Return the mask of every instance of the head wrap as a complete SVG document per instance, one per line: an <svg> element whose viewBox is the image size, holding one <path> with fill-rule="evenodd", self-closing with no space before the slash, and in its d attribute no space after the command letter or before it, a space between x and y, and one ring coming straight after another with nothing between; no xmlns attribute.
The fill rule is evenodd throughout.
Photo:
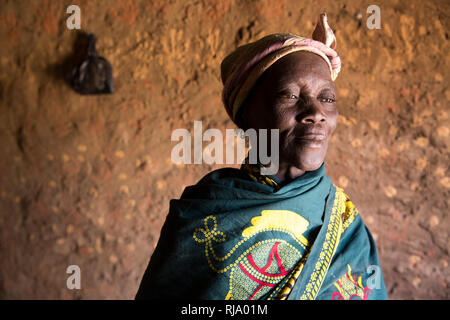
<svg viewBox="0 0 450 320"><path fill-rule="evenodd" d="M270 66L283 57L291 53L299 51L306 51L314 53L322 57L329 66L332 80L335 80L340 70L341 66L340 58L335 50L336 46L336 39L332 30L328 25L326 13L319 14L317 25L312 35L313 39L309 39L292 34L273 34L251 43L239 47L222 61L221 68L221 76L224 87L222 97L227 112L233 121L236 122L236 117L245 100L258 79Z"/></svg>

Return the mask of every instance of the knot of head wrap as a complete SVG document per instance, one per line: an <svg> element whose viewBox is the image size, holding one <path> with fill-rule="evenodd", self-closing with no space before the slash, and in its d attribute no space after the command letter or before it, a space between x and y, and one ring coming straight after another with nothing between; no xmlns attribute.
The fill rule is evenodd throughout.
<svg viewBox="0 0 450 320"><path fill-rule="evenodd" d="M227 113L236 124L236 117L251 90L259 78L270 66L283 57L291 53L299 51L306 51L314 53L322 57L328 65L330 70L332 80L335 80L341 68L341 62L336 50L336 39L332 30L328 25L326 14L319 14L319 19L311 39L292 34L275 34L269 35L259 40L239 47L222 61L221 68L221 76L224 87L222 97Z"/></svg>

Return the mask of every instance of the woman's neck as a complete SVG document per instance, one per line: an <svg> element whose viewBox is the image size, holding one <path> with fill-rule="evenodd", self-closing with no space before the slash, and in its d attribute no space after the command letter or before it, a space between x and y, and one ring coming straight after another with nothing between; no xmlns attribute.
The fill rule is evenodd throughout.
<svg viewBox="0 0 450 320"><path fill-rule="evenodd" d="M291 165L287 164L280 163L278 172L274 175L281 183L288 182L293 180L300 176L302 176L306 171L300 169Z"/></svg>

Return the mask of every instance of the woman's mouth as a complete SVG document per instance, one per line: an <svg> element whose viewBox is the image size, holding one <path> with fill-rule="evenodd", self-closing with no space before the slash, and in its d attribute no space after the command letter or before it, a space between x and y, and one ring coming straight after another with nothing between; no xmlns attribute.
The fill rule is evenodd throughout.
<svg viewBox="0 0 450 320"><path fill-rule="evenodd" d="M301 143L301 144L310 148L321 148L326 140L326 135L322 134L307 134L295 138L296 142Z"/></svg>
<svg viewBox="0 0 450 320"><path fill-rule="evenodd" d="M301 136L300 135L299 139L306 140L322 141L326 139L326 135L322 134L309 134Z"/></svg>

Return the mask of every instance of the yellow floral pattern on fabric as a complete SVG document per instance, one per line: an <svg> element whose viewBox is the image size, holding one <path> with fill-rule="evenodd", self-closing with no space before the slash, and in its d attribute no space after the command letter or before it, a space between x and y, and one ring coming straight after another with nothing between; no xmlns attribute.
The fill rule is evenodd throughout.
<svg viewBox="0 0 450 320"><path fill-rule="evenodd" d="M294 270L290 276L289 277L286 283L282 288L279 293L278 292L274 298L276 300L286 300L293 288L295 283L297 280L299 276L308 257L309 252L307 250L307 252L296 266Z"/></svg>
<svg viewBox="0 0 450 320"><path fill-rule="evenodd" d="M362 278L360 275L357 279L356 276L352 274L352 271L350 265L347 265L348 270L349 271L333 284L339 290L332 293L332 300L368 300L368 297L371 291L370 287L364 287L362 284Z"/></svg>
<svg viewBox="0 0 450 320"><path fill-rule="evenodd" d="M233 263L222 269L216 268L212 260L211 256L217 261L223 261L227 259L250 237L257 233L275 229L286 232L292 236L305 249L303 255L292 246L291 251L296 252L297 262L291 269L281 282L278 290L274 290L268 299L286 299L292 290L295 283L299 277L308 257L311 248L305 238L301 235L306 229L308 225L307 220L301 217L304 221L300 219L296 227L297 233L288 232L285 227L292 225L291 216L286 215L284 220L279 216L273 215L271 211L290 211L284 210L263 210L261 216L252 219L252 226L243 231L243 239L236 244L224 257L217 257L212 247L212 240L218 242L222 241L222 233L217 232L215 218L211 216L205 219L205 228L196 230L201 232L208 231L206 219L213 219L213 228L210 232L205 248L205 254L212 269L219 273L224 273L231 269L230 278L230 289L226 299L241 298L245 296L245 286L240 286L243 296L233 295L233 280L236 273L236 266L243 266L242 270L249 271L245 268L250 266L246 263L240 263L244 256L256 248L262 249L264 245L272 244L278 240L279 244L288 245L284 240L274 239L258 242L246 251ZM340 187L336 187L335 197L327 230L324 243L317 262L300 300L315 299L320 289L340 240L341 235L352 223L358 214L358 210ZM246 161L241 167L253 180L273 187L276 192L282 187L274 180L260 173L260 168L256 165L249 165ZM256 282L261 280L257 278L257 274L248 273ZM266 248L265 253L271 255L273 252ZM256 298L254 294L249 298ZM197 239L194 231L194 237Z"/></svg>
<svg viewBox="0 0 450 320"><path fill-rule="evenodd" d="M209 216L204 219L204 225L194 230L193 238L197 242L205 245L205 255L211 269L218 273L224 273L230 270L229 279L229 289L226 299L257 299L273 290L272 299L276 292L280 291L279 284L284 282L289 276L298 273L301 269L298 263L301 259L309 245L308 240L302 235L307 229L309 222L297 213L287 210L263 210L260 216L252 218L251 225L242 231L242 239L231 248L225 256L219 258L214 249L214 244L226 241L226 235L218 229L217 220L215 216ZM294 240L294 244L282 238L274 238L258 241L250 246L233 261L226 264L226 260L231 258L233 254L252 238L263 232L279 231L288 235Z"/></svg>
<svg viewBox="0 0 450 320"><path fill-rule="evenodd" d="M260 215L251 219L252 226L247 228L243 231L242 236L248 238L257 233L270 230L276 230L283 231L290 234L295 239L303 246L307 246L308 242L302 235L306 230L309 224L306 219L291 211L287 210L263 210Z"/></svg>
<svg viewBox="0 0 450 320"><path fill-rule="evenodd" d="M248 164L248 160L247 158L241 168L243 170L254 180L263 184L268 185L274 188L275 190L276 191L280 189L279 185L276 181L265 175L261 174L261 169L259 165L254 165Z"/></svg>
<svg viewBox="0 0 450 320"><path fill-rule="evenodd" d="M323 245L322 250L316 263L314 269L306 286L305 290L300 298L302 300L310 300L315 299L320 289L331 262L331 260L338 246L342 229L342 215L345 211L345 203L346 197L341 188L336 188L335 197L328 226Z"/></svg>
<svg viewBox="0 0 450 320"><path fill-rule="evenodd" d="M356 217L359 213L357 209L354 204L350 201L349 197L345 194L341 188L339 188L339 191L343 193L346 199L345 202L345 210L342 216L343 225L342 232L344 232L350 224L354 221Z"/></svg>

